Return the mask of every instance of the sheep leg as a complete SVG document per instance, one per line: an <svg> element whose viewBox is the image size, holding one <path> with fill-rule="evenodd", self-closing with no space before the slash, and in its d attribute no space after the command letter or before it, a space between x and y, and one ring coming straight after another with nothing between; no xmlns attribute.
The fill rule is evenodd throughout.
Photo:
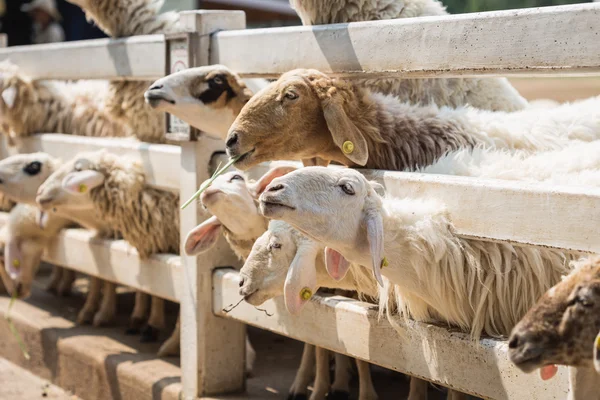
<svg viewBox="0 0 600 400"><path fill-rule="evenodd" d="M160 357L175 356L179 354L180 350L180 328L181 330L180 321L180 317L178 317L174 330L170 336L160 347L157 354L159 358Z"/></svg>
<svg viewBox="0 0 600 400"><path fill-rule="evenodd" d="M81 325L86 324L91 322L93 318L95 313L98 309L100 304L101 294L102 281L95 277L91 277L90 280L88 291L85 303L83 307L79 313L77 319L77 324Z"/></svg>
<svg viewBox="0 0 600 400"><path fill-rule="evenodd" d="M458 391L449 389L448 391L447 400L467 400L469 399L469 395L466 394Z"/></svg>
<svg viewBox="0 0 600 400"><path fill-rule="evenodd" d="M251 376L253 371L253 367L256 359L256 352L253 347L249 339L248 335L246 335L245 349L246 353L246 374L247 376Z"/></svg>
<svg viewBox="0 0 600 400"><path fill-rule="evenodd" d="M147 325L142 331L141 334L140 342L145 343L150 342L154 342L158 341L160 329L164 328L165 323L164 318L164 311L165 301L159 297L153 296L151 298L151 307L150 314Z"/></svg>
<svg viewBox="0 0 600 400"><path fill-rule="evenodd" d="M412 377L411 376L410 381L409 395L407 400L427 400L429 383L424 380Z"/></svg>
<svg viewBox="0 0 600 400"><path fill-rule="evenodd" d="M307 388L315 372L315 364L316 360L315 355L315 346L305 343L300 365L298 368L294 381L289 391L287 400L307 400Z"/></svg>
<svg viewBox="0 0 600 400"><path fill-rule="evenodd" d="M100 306L100 310L95 314L93 322L93 326L97 327L107 325L111 323L116 315L117 300L116 293L116 286L113 282L103 281L103 294L102 301Z"/></svg>
<svg viewBox="0 0 600 400"><path fill-rule="evenodd" d="M72 286L75 280L75 272L71 270L67 269L63 269L60 280L58 284L57 292L58 296L65 296L71 293Z"/></svg>
<svg viewBox="0 0 600 400"><path fill-rule="evenodd" d="M316 347L316 375L314 384L314 388L309 400L324 400L329 390L330 384L330 368L329 370L330 353L327 349Z"/></svg>
<svg viewBox="0 0 600 400"><path fill-rule="evenodd" d="M358 400L377 400L378 396L373 383L369 363L361 360L356 359L356 363L358 372L359 382L359 395Z"/></svg>
<svg viewBox="0 0 600 400"><path fill-rule="evenodd" d="M350 383L352 376L352 366L350 357L335 352L335 359L334 380L331 386L331 390L327 397L328 400L348 400L350 395Z"/></svg>
<svg viewBox="0 0 600 400"><path fill-rule="evenodd" d="M63 274L63 268L57 266L53 266L52 271L50 282L46 285L45 290L52 293L56 293Z"/></svg>
<svg viewBox="0 0 600 400"><path fill-rule="evenodd" d="M135 298L134 308L132 313L130 317L129 327L124 334L129 335L134 335L139 334L144 323L148 311L150 299L149 295L145 293L140 291L136 291Z"/></svg>

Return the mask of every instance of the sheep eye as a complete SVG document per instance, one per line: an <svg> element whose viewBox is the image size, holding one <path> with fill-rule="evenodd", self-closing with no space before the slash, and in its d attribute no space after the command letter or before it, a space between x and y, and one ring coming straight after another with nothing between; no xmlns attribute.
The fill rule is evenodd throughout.
<svg viewBox="0 0 600 400"><path fill-rule="evenodd" d="M341 184L340 186L344 192L345 193L349 195L355 195L355 192L353 188L349 183L344 183L346 184Z"/></svg>
<svg viewBox="0 0 600 400"><path fill-rule="evenodd" d="M212 78L212 82L218 85L224 84L222 83L224 82L223 79L221 77L215 76L217 77Z"/></svg>
<svg viewBox="0 0 600 400"><path fill-rule="evenodd" d="M234 181L235 180L242 180L242 181L244 180L242 176L238 174L231 176L230 182Z"/></svg>
<svg viewBox="0 0 600 400"><path fill-rule="evenodd" d="M281 244L279 243L273 243L269 245L269 250L274 249L279 249L281 248Z"/></svg>
<svg viewBox="0 0 600 400"><path fill-rule="evenodd" d="M26 173L31 176L36 175L40 172L41 168L41 164L39 161L35 161L26 165L23 170Z"/></svg>
<svg viewBox="0 0 600 400"><path fill-rule="evenodd" d="M285 97L286 99L293 100L297 99L299 97L296 93L292 92L286 92Z"/></svg>
<svg viewBox="0 0 600 400"><path fill-rule="evenodd" d="M594 303L585 298L580 296L578 296L575 301L585 307L593 307Z"/></svg>

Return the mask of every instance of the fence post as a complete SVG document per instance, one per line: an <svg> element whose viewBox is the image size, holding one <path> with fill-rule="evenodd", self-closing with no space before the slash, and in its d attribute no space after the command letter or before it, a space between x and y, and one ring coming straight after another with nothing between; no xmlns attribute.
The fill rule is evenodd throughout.
<svg viewBox="0 0 600 400"><path fill-rule="evenodd" d="M215 267L231 265L232 252L222 239L214 249L200 257L189 257L184 254L182 243L181 256L185 282L181 303L181 332L182 400L193 400L200 396L239 391L245 389L245 324L216 317L212 311L212 273ZM245 14L240 11L222 11L202 10L181 13L182 34L167 35L167 72L174 72L181 69L209 64L210 48L210 35L221 29L245 29ZM174 117L169 115L167 119L167 138L181 141L181 160L180 195L182 203L191 197L203 181L209 178L209 166L212 155L216 152L224 150L224 143L220 140L212 139ZM180 213L181 237L183 241L190 230L208 217L197 210L196 204L192 204Z"/></svg>

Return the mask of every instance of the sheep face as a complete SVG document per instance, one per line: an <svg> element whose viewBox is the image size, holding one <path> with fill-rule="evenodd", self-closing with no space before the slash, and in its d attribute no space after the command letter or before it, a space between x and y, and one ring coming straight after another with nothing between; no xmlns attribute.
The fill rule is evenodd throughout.
<svg viewBox="0 0 600 400"><path fill-rule="evenodd" d="M70 210L94 210L94 203L90 195L92 190L104 184L105 176L97 170L97 166L93 161L95 158L93 154L83 154L68 162L54 172L39 188L36 199L39 208L45 211L52 209L56 211L67 212Z"/></svg>
<svg viewBox="0 0 600 400"><path fill-rule="evenodd" d="M578 267L561 282L547 292L514 328L509 341L509 355L512 362L524 372L530 372L540 367L542 378L549 380L557 370L552 368L552 364L561 364L579 367L590 367L593 362L600 374L599 342L596 338L600 329L600 258L596 257L580 262Z"/></svg>
<svg viewBox="0 0 600 400"><path fill-rule="evenodd" d="M30 154L20 154L12 156L0 161L0 191L13 200L19 202L31 204L35 203L35 199L37 191L40 186L50 175L57 167L59 161L48 154L44 153L32 153Z"/></svg>
<svg viewBox="0 0 600 400"><path fill-rule="evenodd" d="M3 61L0 65L0 130L7 135L18 135L24 130L25 122L23 119L26 114L25 110L32 108L34 104L38 102L38 98L32 84L31 80L26 77L19 74L16 66Z"/></svg>
<svg viewBox="0 0 600 400"><path fill-rule="evenodd" d="M170 113L203 131L220 139L224 139L229 128L240 111L250 98L252 94L241 79L226 67L219 65L213 65L180 71L160 79L153 83L144 95L146 101L154 110Z"/></svg>
<svg viewBox="0 0 600 400"><path fill-rule="evenodd" d="M341 254L357 255L351 261L364 265L372 265L375 276L379 283L383 285L380 271L383 260L383 234L382 201L376 192L382 188L378 183L370 182L356 170L348 169L336 169L321 167L305 167L272 181L260 197L260 211L268 218L286 221L314 240L321 242L330 248L327 254L327 268L334 279L340 279L347 270L349 263ZM364 257L370 253L370 259Z"/></svg>
<svg viewBox="0 0 600 400"><path fill-rule="evenodd" d="M245 170L264 161L281 160L301 160L320 156L335 146L330 135L319 95L320 91L326 91L329 79L326 75L314 70L296 70L285 74L279 79L260 91L246 104L229 130L227 138L227 151L230 157L242 156L234 165L239 169Z"/></svg>

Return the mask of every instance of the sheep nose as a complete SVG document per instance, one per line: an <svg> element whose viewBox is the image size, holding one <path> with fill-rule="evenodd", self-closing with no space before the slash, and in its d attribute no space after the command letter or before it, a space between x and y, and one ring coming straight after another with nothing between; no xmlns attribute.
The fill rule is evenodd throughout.
<svg viewBox="0 0 600 400"><path fill-rule="evenodd" d="M235 131L233 134L231 134L227 140L226 145L229 149L230 148L236 145L238 141L238 135Z"/></svg>
<svg viewBox="0 0 600 400"><path fill-rule="evenodd" d="M244 277L240 277L239 286L240 287L242 287L244 285L245 279Z"/></svg>
<svg viewBox="0 0 600 400"><path fill-rule="evenodd" d="M156 85L155 85L149 88L151 89L148 90L158 90L163 88L163 85L162 84L158 84Z"/></svg>
<svg viewBox="0 0 600 400"><path fill-rule="evenodd" d="M509 341L508 345L510 349L515 349L519 347L521 343L521 339L518 333L513 333L510 338Z"/></svg>
<svg viewBox="0 0 600 400"><path fill-rule="evenodd" d="M276 192L281 190L284 189L284 185L282 184L275 184L277 185L269 186L267 189L268 192Z"/></svg>

